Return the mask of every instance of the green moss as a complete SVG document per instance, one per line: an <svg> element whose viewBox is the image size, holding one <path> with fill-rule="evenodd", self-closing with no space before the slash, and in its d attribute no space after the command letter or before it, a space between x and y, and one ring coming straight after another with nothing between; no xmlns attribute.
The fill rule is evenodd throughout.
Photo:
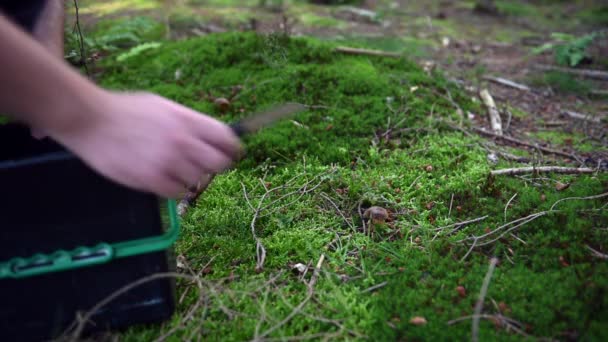
<svg viewBox="0 0 608 342"><path fill-rule="evenodd" d="M121 11L134 10L145 10L157 8L160 6L160 2L156 0L107 0L105 1L83 1L79 2L79 13L84 14L91 14L99 16L113 14Z"/></svg>
<svg viewBox="0 0 608 342"><path fill-rule="evenodd" d="M508 1L499 0L495 1L496 5L500 12L512 16L527 16L529 17L538 15L539 13L538 9L533 5L520 1Z"/></svg>
<svg viewBox="0 0 608 342"><path fill-rule="evenodd" d="M488 178L490 169L515 166L502 159L496 167L487 161L486 152L474 138L447 128L435 119L458 120L452 105L443 96L446 87L464 110L475 110L468 97L438 74L427 74L409 60L335 54L332 43L303 38L291 39L282 36L229 33L178 42L169 42L118 63L107 58L101 83L108 88L151 90L228 122L279 102L294 101L319 106L245 139L247 155L233 170L219 176L182 221L183 233L176 247L196 271L208 264L205 309L200 309L191 321L179 323L198 297L192 286L173 319L160 327L135 327L121 336L128 341L149 340L183 323L172 339L178 341L194 335L213 340L250 340L271 329L267 337L281 339L331 333L336 340L442 340L470 338L470 321L447 326L449 320L471 314L491 255L502 258L490 285L484 313L496 313L492 300L505 303L510 311L503 314L524 323L527 334L557 338L561 332L576 330L588 340L602 340L608 320L605 289L608 284L608 267L604 261L591 257L586 244L602 251L608 240L608 211L600 210L605 200L568 200L557 204L560 211L537 219L512 231L525 245L509 234L488 245L473 248L463 261L471 246L457 241L486 232L512 220L548 209L559 199L594 195L605 192L608 180L605 174L578 176L549 175L533 183L519 178ZM311 300L291 319L277 327L307 296L307 287L289 267L296 263L315 265L322 252L326 257ZM394 213L394 221L376 226L374 237L364 234L359 210L374 205L382 206ZM200 94L208 91L217 96L227 96L235 84L245 87L224 115ZM480 335L481 340L515 340L519 337L483 320ZM267 252L263 270L256 272L256 245L251 228L254 215L252 208L264 208L253 221L255 234ZM485 215L487 219L454 230L437 228ZM429 324L415 327L408 322L414 316L424 316ZM394 129L389 141L373 139L386 131L388 122ZM566 190L556 191L555 181L572 184ZM468 294L461 299L454 287L465 286ZM183 295L188 283L179 281L178 294ZM386 281L376 292L367 290Z"/></svg>
<svg viewBox="0 0 608 342"><path fill-rule="evenodd" d="M547 142L554 145L562 146L566 145L570 145L578 151L583 152L591 152L608 151L608 148L604 147L599 147L593 144L583 135L563 132L553 131L542 131L531 134L534 137Z"/></svg>
<svg viewBox="0 0 608 342"><path fill-rule="evenodd" d="M332 17L325 16L321 16L311 13L302 13L298 18L301 23L307 26L318 27L335 27L341 29L346 27L347 23L343 21L336 19Z"/></svg>

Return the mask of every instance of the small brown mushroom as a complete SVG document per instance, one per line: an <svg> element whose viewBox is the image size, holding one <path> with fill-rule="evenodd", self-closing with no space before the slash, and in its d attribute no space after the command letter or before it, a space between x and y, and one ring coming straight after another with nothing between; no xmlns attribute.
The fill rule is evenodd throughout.
<svg viewBox="0 0 608 342"><path fill-rule="evenodd" d="M214 100L214 104L218 107L221 112L224 113L230 108L230 102L229 100L225 98L219 97Z"/></svg>
<svg viewBox="0 0 608 342"><path fill-rule="evenodd" d="M370 220L374 223L384 223L389 218L389 214L388 211L384 208L376 206L369 207L371 208L366 209L363 215L363 217Z"/></svg>

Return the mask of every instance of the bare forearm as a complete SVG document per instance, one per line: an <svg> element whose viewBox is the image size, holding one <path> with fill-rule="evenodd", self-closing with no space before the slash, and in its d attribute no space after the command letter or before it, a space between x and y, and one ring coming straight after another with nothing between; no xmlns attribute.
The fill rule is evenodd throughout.
<svg viewBox="0 0 608 342"><path fill-rule="evenodd" d="M88 119L86 109L93 105L102 91L76 71L72 69L62 60L57 58L27 34L16 27L7 19L0 15L0 112L4 112L18 120L37 128L49 131L69 129L73 126L79 124Z"/></svg>
<svg viewBox="0 0 608 342"><path fill-rule="evenodd" d="M65 9L64 0L46 0L45 6L34 28L33 33L34 38L40 42L55 55L60 58L63 58L64 54L64 31Z"/></svg>

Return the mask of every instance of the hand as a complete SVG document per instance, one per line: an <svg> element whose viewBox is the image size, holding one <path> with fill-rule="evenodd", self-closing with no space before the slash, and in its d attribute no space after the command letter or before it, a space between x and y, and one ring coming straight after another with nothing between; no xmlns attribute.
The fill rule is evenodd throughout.
<svg viewBox="0 0 608 342"><path fill-rule="evenodd" d="M203 174L219 173L228 168L240 153L240 141L228 126L212 118L189 109L162 97L147 93L115 93L102 90L89 112L81 113L73 123L56 131L46 130L48 134L71 150L93 168L103 175L123 185L169 198L174 198L183 193L186 187L195 185Z"/></svg>

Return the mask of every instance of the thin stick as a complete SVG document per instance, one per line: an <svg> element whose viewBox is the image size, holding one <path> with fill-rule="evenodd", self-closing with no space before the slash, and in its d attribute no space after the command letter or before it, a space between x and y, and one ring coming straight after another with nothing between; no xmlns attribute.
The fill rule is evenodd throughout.
<svg viewBox="0 0 608 342"><path fill-rule="evenodd" d="M473 223L481 221L486 219L487 217L488 219L488 215L484 215L484 216L469 220L465 221L459 222L445 226L434 229L437 231L439 230L443 230L447 228L456 227L456 230L463 226ZM454 230L450 232L451 234Z"/></svg>
<svg viewBox="0 0 608 342"><path fill-rule="evenodd" d="M325 258L325 254L321 254L321 255L317 263L310 280L307 285L307 295L291 312L291 313L278 323L265 331L258 336L255 341L262 339L275 331L288 322L302 310L305 305L309 302L312 297L314 293L314 287L317 281L319 274L321 268Z"/></svg>
<svg viewBox="0 0 608 342"><path fill-rule="evenodd" d="M505 206L504 213L504 219L505 223L507 219L507 210L510 204L515 198L518 194L519 193L515 193L509 200Z"/></svg>
<svg viewBox="0 0 608 342"><path fill-rule="evenodd" d="M376 285L370 287L362 291L361 290L361 294L368 293L366 292L371 292L381 288L387 285L388 284L387 280Z"/></svg>
<svg viewBox="0 0 608 342"><path fill-rule="evenodd" d="M523 91L530 91L530 89L528 86L503 78L499 77L485 76L484 79L509 87L517 89Z"/></svg>
<svg viewBox="0 0 608 342"><path fill-rule="evenodd" d="M608 260L608 254L605 254L598 251L594 249L588 245L584 246L593 253L592 254L596 257L601 259Z"/></svg>
<svg viewBox="0 0 608 342"><path fill-rule="evenodd" d="M473 127L473 130L478 133L484 135L498 138L502 140L523 146L534 148L544 152L552 154L561 156L575 160L580 161L580 158L572 154L552 149L540 146L537 144L528 143L515 138L503 135L498 135L488 131L475 127Z"/></svg>
<svg viewBox="0 0 608 342"><path fill-rule="evenodd" d="M82 333L87 322L89 322L92 316L102 308L120 296L134 288L135 288L144 284L158 279L171 278L178 278L197 281L199 285L199 288L202 292L202 283L195 277L172 272L166 273L157 273L140 279L127 285L112 293L89 309L83 316L79 318L79 322L71 335L71 341L76 341Z"/></svg>
<svg viewBox="0 0 608 342"><path fill-rule="evenodd" d="M356 230L356 229L353 223L346 218L345 216L336 204L329 196L322 192L319 195L328 201L336 210L337 212L343 219L351 229L354 233Z"/></svg>
<svg viewBox="0 0 608 342"><path fill-rule="evenodd" d="M179 216L184 216L187 211L198 199L201 195L209 186L213 180L216 174L205 174L200 179L196 186L190 187L184 197L179 203L177 207L177 211Z"/></svg>
<svg viewBox="0 0 608 342"><path fill-rule="evenodd" d="M499 136L502 136L503 134L501 119L500 115L495 104L494 100L487 89L482 89L479 94L483 102L487 108L490 121L491 128L494 133Z"/></svg>
<svg viewBox="0 0 608 342"><path fill-rule="evenodd" d="M533 65L534 68L545 71L560 71L560 72L572 74L580 76L602 80L608 80L608 72L598 70L582 69L576 69L566 68L548 65L540 64L536 64L538 65Z"/></svg>
<svg viewBox="0 0 608 342"><path fill-rule="evenodd" d="M576 199L585 200L596 199L606 197L608 196L608 192L600 194L586 197L569 197L561 199L557 201L551 206L550 211L552 211L557 204L563 201L572 200Z"/></svg>
<svg viewBox="0 0 608 342"><path fill-rule="evenodd" d="M381 57L399 58L403 57L399 54L385 51L354 48L341 46L340 47L336 47L334 51L345 54L354 55L363 55Z"/></svg>
<svg viewBox="0 0 608 342"><path fill-rule="evenodd" d="M538 167L532 167L514 168L495 170L491 171L491 175L495 176L502 175L506 175L508 176L525 174L530 173L548 173L571 174L591 174L599 170L588 168L563 167L553 166L540 166Z"/></svg>
<svg viewBox="0 0 608 342"><path fill-rule="evenodd" d="M498 260L497 258L493 257L490 261L489 268L484 279L480 293L479 298L475 306L474 316L472 323L472 342L479 342L479 327L480 315L482 310L485 297L486 296L490 281Z"/></svg>
<svg viewBox="0 0 608 342"><path fill-rule="evenodd" d="M86 62L86 57L85 52L83 35L81 30L79 18L79 9L77 0L73 1L75 8L76 28L79 36L80 58L80 62L84 68L86 73L86 75L90 77L90 73Z"/></svg>
<svg viewBox="0 0 608 342"><path fill-rule="evenodd" d="M574 119L583 120L595 123L600 123L601 121L599 117L596 117L589 114L584 114L572 111L566 110L562 112L569 117Z"/></svg>
<svg viewBox="0 0 608 342"><path fill-rule="evenodd" d="M453 194L452 192L451 197L449 208L448 217L452 216L451 215L452 208L454 196L454 192Z"/></svg>

